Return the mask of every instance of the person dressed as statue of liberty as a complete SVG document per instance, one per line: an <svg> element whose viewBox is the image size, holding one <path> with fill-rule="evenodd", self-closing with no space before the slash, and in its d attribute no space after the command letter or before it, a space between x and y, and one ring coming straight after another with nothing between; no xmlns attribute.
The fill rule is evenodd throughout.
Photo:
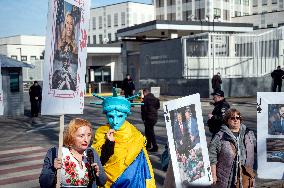
<svg viewBox="0 0 284 188"><path fill-rule="evenodd" d="M146 139L137 128L126 120L127 116L131 114L131 105L141 105L141 103L132 103L128 100L132 100L135 96L127 98L123 97L117 95L114 88L113 96L109 97L102 97L94 95L104 101L99 104L103 106L103 114L105 112L108 123L98 128L95 134L92 147L97 151L100 157L102 164L107 175L107 181L105 186L114 188L119 187L137 187L156 188L153 170L146 149Z"/></svg>

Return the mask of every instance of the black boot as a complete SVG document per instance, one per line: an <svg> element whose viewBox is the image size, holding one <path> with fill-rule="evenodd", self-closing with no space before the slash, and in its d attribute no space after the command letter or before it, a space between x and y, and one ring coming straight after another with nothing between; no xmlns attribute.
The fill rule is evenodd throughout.
<svg viewBox="0 0 284 188"><path fill-rule="evenodd" d="M158 145L154 146L150 149L147 151L152 152L157 152L158 150L158 146L156 146Z"/></svg>

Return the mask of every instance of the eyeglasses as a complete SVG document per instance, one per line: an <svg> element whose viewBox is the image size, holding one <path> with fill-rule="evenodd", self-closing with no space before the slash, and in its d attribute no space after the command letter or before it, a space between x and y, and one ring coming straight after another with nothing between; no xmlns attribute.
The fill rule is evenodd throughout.
<svg viewBox="0 0 284 188"><path fill-rule="evenodd" d="M228 118L233 121L234 120L240 120L241 118L241 116L236 116Z"/></svg>

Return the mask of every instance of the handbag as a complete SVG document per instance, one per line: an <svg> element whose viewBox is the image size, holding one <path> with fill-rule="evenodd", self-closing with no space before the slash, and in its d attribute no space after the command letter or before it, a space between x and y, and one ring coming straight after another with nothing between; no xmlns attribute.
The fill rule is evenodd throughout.
<svg viewBox="0 0 284 188"><path fill-rule="evenodd" d="M253 188L255 183L255 178L256 174L252 168L248 166L246 166L242 164L238 161L237 161L239 169L238 172L237 177L236 188ZM231 146L236 155L238 155L237 151L234 145L231 142ZM242 184L240 186L240 180L242 180Z"/></svg>
<svg viewBox="0 0 284 188"><path fill-rule="evenodd" d="M238 176L237 184L236 187L239 188L240 186L240 177L241 175L242 183L242 187L245 188L250 188L254 187L255 182L255 178L256 174L252 168L244 165L240 165L239 172L240 172L240 176Z"/></svg>

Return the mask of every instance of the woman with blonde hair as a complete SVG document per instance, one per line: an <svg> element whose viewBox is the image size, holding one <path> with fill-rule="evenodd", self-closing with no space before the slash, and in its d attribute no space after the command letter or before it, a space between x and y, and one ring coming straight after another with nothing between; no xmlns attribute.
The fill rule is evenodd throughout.
<svg viewBox="0 0 284 188"><path fill-rule="evenodd" d="M65 52L70 52L74 54L77 54L77 45L75 41L75 30L74 19L71 13L67 13L65 16L65 19L63 29L61 33L61 35L58 42L58 49Z"/></svg>
<svg viewBox="0 0 284 188"><path fill-rule="evenodd" d="M56 175L57 169L61 169L61 187L68 187L72 186L89 187L95 188L97 186L103 186L106 181L106 175L102 166L100 160L96 151L89 147L90 142L93 134L92 126L89 121L79 118L72 119L64 132L62 154L62 159L57 158L57 148L53 147L54 148L49 149L44 160L43 168L39 180L41 188L50 188L55 186L56 182Z"/></svg>

